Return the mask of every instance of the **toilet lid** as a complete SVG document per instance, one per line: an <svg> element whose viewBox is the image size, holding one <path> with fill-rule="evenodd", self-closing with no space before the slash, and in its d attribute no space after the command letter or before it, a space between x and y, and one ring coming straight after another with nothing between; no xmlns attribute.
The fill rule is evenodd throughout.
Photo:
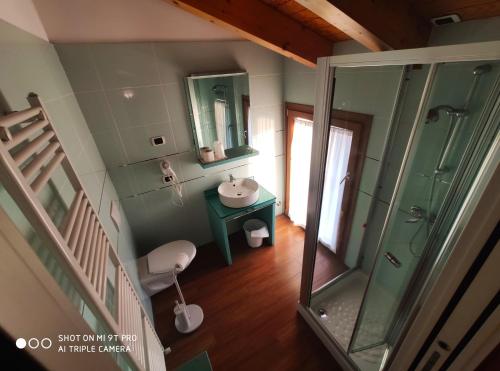
<svg viewBox="0 0 500 371"><path fill-rule="evenodd" d="M187 266L192 261L196 254L196 247L192 242L184 240L178 240L160 246L147 255L149 272L153 274L165 273L173 270L180 259L187 256L188 260L187 264L181 264Z"/></svg>

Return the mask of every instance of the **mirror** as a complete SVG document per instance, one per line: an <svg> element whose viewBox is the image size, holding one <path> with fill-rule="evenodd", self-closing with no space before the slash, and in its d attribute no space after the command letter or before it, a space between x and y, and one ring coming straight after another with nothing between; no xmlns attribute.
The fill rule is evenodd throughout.
<svg viewBox="0 0 500 371"><path fill-rule="evenodd" d="M248 74L245 72L204 75L199 74L186 77L186 88L193 133L199 160L203 167L208 167L242 157L248 157L258 153L249 146L249 110L250 106Z"/></svg>

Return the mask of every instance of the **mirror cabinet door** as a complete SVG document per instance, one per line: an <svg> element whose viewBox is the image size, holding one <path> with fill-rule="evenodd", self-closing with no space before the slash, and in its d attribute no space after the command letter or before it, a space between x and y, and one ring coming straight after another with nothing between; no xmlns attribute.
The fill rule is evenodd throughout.
<svg viewBox="0 0 500 371"><path fill-rule="evenodd" d="M198 75L186 77L186 86L191 117L191 122L199 159L203 163L218 161L241 156L249 153L249 116L250 104L248 74L242 72L231 74L209 75Z"/></svg>

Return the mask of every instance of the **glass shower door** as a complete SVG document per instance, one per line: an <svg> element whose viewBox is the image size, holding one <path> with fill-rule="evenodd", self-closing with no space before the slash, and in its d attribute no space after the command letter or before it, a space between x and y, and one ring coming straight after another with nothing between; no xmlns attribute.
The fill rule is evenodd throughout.
<svg viewBox="0 0 500 371"><path fill-rule="evenodd" d="M381 364L385 352L391 344L399 325L405 320L404 316L411 307L411 295L416 293L427 275L422 273L437 261L446 238L476 174L480 161L474 165L472 159L483 156L492 141L483 134L493 125L498 131L498 123L489 123L488 118L498 93L499 65L495 63L462 62L441 64L437 68L428 101L423 108L421 118L417 124L414 139L409 145L408 158L401 171L399 185L396 189L383 233L380 240L378 253L363 300L349 348L352 358L378 358L377 364Z"/></svg>

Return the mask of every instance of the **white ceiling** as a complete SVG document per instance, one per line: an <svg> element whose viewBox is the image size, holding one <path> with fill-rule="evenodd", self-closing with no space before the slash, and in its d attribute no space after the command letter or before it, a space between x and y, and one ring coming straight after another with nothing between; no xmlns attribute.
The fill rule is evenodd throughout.
<svg viewBox="0 0 500 371"><path fill-rule="evenodd" d="M0 19L1 19L18 27L45 40L48 40L48 38L43 25L39 17L36 9L32 1L33 0L0 0Z"/></svg>
<svg viewBox="0 0 500 371"><path fill-rule="evenodd" d="M161 40L169 41L241 39L238 35L186 12L162 0L33 0L50 42L93 42Z"/></svg>

